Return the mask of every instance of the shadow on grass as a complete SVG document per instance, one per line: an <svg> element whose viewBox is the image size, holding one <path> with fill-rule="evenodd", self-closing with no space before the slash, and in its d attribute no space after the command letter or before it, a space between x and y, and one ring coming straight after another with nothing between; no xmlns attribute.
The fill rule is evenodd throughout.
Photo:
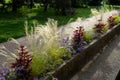
<svg viewBox="0 0 120 80"><path fill-rule="evenodd" d="M90 9L92 8L78 8L76 9L76 13L73 15L64 16L60 15L55 15L54 9L49 8L47 12L43 12L42 8L36 8L30 9L26 8L22 8L17 12L19 13L14 13L10 12L6 13L1 13L0 11L0 42L6 41L8 39L12 37L15 38L17 38L25 35L24 30L24 22L27 21L28 21L28 25L31 26L33 26L33 21L37 21L40 24L45 24L45 22L46 22L48 18L50 18L54 19L58 21L58 26L67 24L69 20L74 21L79 17L83 17L84 18L89 17L90 13L91 15Z"/></svg>

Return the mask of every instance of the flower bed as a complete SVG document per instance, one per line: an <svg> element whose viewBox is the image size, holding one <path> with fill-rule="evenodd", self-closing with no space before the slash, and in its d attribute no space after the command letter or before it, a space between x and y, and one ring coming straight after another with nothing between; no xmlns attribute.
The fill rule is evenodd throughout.
<svg viewBox="0 0 120 80"><path fill-rule="evenodd" d="M108 44L111 39L116 35L120 33L120 24L117 25L112 28L113 29L108 30L105 34L101 35L98 39L93 40L87 47L85 47L83 51L78 54L74 56L64 64L57 69L55 71L53 74L54 77L58 78L58 80L68 80L77 72L83 68L86 64L88 62L102 49L103 49L104 46Z"/></svg>
<svg viewBox="0 0 120 80"><path fill-rule="evenodd" d="M36 25L39 27L34 27L31 29L31 33L28 33L28 27L26 27L27 42L28 44L27 45L28 51L25 46L19 44L17 45L21 47L19 48L18 49L18 54L14 54L9 51L9 55L7 54L0 54L7 57L7 60L5 61L9 67L10 68L6 68L6 64L5 66L3 65L0 69L0 79L4 79L21 80L39 80L37 79L43 80L47 79L50 80L51 77L60 80L67 80L71 78L77 71L84 67L86 63L92 59L105 45L107 45L110 40L117 34L119 34L120 28L120 23L119 25L120 20L119 16L115 16L114 20L110 17L108 20L108 24L104 23L100 20L99 21L97 25L96 23L93 32L96 34L87 34L87 32L85 32L82 26L78 27L74 31L72 38L68 38L70 37L64 32L64 28L59 31L57 28L57 22L52 19L49 19L47 24L45 25ZM6 53L4 49L1 49L1 52ZM112 26L114 27L109 26L108 25L113 25Z"/></svg>

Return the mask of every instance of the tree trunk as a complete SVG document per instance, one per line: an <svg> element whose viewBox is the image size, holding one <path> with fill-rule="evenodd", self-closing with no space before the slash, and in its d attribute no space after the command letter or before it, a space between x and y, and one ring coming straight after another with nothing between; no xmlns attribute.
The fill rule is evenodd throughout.
<svg viewBox="0 0 120 80"><path fill-rule="evenodd" d="M47 11L48 4L46 4L48 3L44 4L44 12L48 12Z"/></svg>
<svg viewBox="0 0 120 80"><path fill-rule="evenodd" d="M34 0L30 0L30 8L32 9L34 4L33 1Z"/></svg>
<svg viewBox="0 0 120 80"><path fill-rule="evenodd" d="M18 9L15 5L16 4L12 4L12 12L17 12L17 8Z"/></svg>

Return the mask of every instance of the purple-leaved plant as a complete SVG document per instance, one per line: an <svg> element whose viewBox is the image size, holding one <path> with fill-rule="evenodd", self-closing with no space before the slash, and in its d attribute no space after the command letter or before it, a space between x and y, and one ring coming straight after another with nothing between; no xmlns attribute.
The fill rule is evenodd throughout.
<svg viewBox="0 0 120 80"><path fill-rule="evenodd" d="M29 80L30 78L31 69L30 68L30 63L32 59L32 56L29 54L28 53L26 50L27 49L23 46L20 46L20 49L17 50L19 50L18 57L20 58L17 58L15 63L12 63L12 66L11 66L14 70L15 68L15 74L18 80L20 79L21 80L21 79L24 80Z"/></svg>
<svg viewBox="0 0 120 80"><path fill-rule="evenodd" d="M115 18L112 16L111 16L107 19L108 25L109 23L109 28L113 27L115 24Z"/></svg>
<svg viewBox="0 0 120 80"><path fill-rule="evenodd" d="M72 47L73 55L74 55L82 51L85 45L87 45L87 43L84 39L84 30L82 26L78 27L77 28L74 32L72 39Z"/></svg>
<svg viewBox="0 0 120 80"><path fill-rule="evenodd" d="M102 34L103 32L103 30L106 25L107 24L105 24L100 20L98 20L99 23L94 25L96 26L92 29L94 29L96 33L98 33Z"/></svg>

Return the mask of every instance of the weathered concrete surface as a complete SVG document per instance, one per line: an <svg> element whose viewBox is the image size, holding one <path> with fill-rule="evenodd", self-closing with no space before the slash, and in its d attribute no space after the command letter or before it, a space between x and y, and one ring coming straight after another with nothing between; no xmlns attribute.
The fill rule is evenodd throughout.
<svg viewBox="0 0 120 80"><path fill-rule="evenodd" d="M120 36L116 36L110 43L101 53L101 55L98 54L96 57L98 57L89 63L88 64L84 69L81 70L83 71L80 71L74 76L73 77L71 80L115 80L115 78L117 74L120 69Z"/></svg>
<svg viewBox="0 0 120 80"><path fill-rule="evenodd" d="M20 37L22 38L17 39L16 38L17 42L12 40L2 43L0 43L0 54L2 53L3 54L11 55L11 53L17 54L17 48L19 48L19 45L25 45L26 44L26 40L25 39L27 38L24 37ZM0 55L0 61L0 65L4 63L5 62L6 62L7 57L6 57L2 55Z"/></svg>

